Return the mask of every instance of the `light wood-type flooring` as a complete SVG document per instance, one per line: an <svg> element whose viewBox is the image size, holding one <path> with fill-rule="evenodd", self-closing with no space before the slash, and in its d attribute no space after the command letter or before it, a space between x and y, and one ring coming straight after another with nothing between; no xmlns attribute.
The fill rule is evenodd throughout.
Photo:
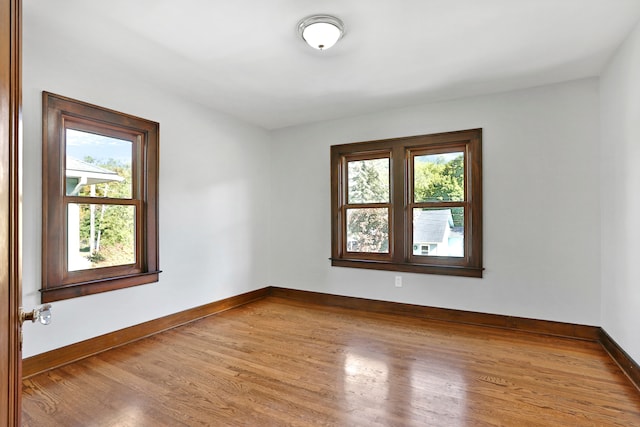
<svg viewBox="0 0 640 427"><path fill-rule="evenodd" d="M36 427L61 426L409 426L640 426L640 393L597 343L489 328L321 306L270 297L24 380L23 425Z"/></svg>

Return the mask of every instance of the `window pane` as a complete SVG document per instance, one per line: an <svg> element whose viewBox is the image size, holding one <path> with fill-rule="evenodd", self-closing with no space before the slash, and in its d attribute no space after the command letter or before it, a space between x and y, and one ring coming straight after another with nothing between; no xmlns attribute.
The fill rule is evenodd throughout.
<svg viewBox="0 0 640 427"><path fill-rule="evenodd" d="M357 203L389 203L389 158L381 158L381 159L350 161L348 163L348 203L352 204Z"/></svg>
<svg viewBox="0 0 640 427"><path fill-rule="evenodd" d="M120 198L132 199L132 182L131 178L133 143L129 141L71 129L66 129L66 196L82 196Z"/></svg>
<svg viewBox="0 0 640 427"><path fill-rule="evenodd" d="M135 243L135 206L121 205L87 204L69 204L67 209L68 235L67 253L68 257L68 270L72 271L92 269L111 266L136 264Z"/></svg>
<svg viewBox="0 0 640 427"><path fill-rule="evenodd" d="M347 209L347 252L353 252L380 253L389 253L389 208L359 208L357 209Z"/></svg>
<svg viewBox="0 0 640 427"><path fill-rule="evenodd" d="M429 155L415 156L413 165L414 171L414 201L417 203L426 202L449 201L460 201L464 200L464 152L452 152L439 154Z"/></svg>
<svg viewBox="0 0 640 427"><path fill-rule="evenodd" d="M413 211L413 255L422 256L435 256L464 257L464 208L460 207L455 208L437 209L427 209L415 208Z"/></svg>

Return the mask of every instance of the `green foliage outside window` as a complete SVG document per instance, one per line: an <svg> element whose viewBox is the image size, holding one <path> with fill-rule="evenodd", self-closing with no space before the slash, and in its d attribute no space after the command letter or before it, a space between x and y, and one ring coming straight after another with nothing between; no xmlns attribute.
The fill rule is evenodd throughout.
<svg viewBox="0 0 640 427"><path fill-rule="evenodd" d="M435 161L416 161L414 165L414 202L460 201L464 200L464 156L462 154L452 159L448 160L443 156L422 156L425 157L434 158ZM463 208L451 208L455 228L464 226L464 217Z"/></svg>
<svg viewBox="0 0 640 427"><path fill-rule="evenodd" d="M86 257L91 261L94 267L102 267L135 263L135 211L132 206L99 204L95 205L93 242L91 234L91 204L80 204L80 229L81 251L88 253ZM99 197L120 198L130 198L132 185L131 180L131 166L112 159L103 161L90 157L84 157L84 162L115 172L125 180L95 184L95 196ZM90 196L91 186L87 185L80 190L79 196Z"/></svg>

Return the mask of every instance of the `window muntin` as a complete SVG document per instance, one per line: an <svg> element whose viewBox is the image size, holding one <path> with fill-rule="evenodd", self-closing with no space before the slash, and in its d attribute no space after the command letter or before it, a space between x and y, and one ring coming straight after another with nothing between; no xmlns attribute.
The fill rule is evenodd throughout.
<svg viewBox="0 0 640 427"><path fill-rule="evenodd" d="M465 131L331 146L332 172L332 265L354 267L482 277L482 210L481 129ZM378 177L387 175L388 161L388 191L380 191L387 183ZM378 188L377 192L356 190L362 188Z"/></svg>
<svg viewBox="0 0 640 427"><path fill-rule="evenodd" d="M158 124L110 110L44 92L43 97L43 272L42 301L47 302L158 281L157 209L158 177Z"/></svg>
<svg viewBox="0 0 640 427"><path fill-rule="evenodd" d="M347 199L349 204L368 203L389 203L389 157L380 158L352 160L347 159L347 172L348 180Z"/></svg>

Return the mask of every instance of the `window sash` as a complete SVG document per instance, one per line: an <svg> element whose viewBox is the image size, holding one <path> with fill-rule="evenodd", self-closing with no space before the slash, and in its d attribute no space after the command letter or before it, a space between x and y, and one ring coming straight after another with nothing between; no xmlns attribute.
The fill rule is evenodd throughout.
<svg viewBox="0 0 640 427"><path fill-rule="evenodd" d="M408 179L404 186L407 190L407 200L414 204L430 204L445 203L450 201L435 201L415 202L415 161L416 157L448 154L456 152L463 152L464 179L464 191L463 200L449 202L464 202L468 200L468 187L467 160L468 156L467 154L468 148L466 144L453 144L450 146L433 148L425 147L407 148L406 155L408 159L406 167L408 174Z"/></svg>
<svg viewBox="0 0 640 427"><path fill-rule="evenodd" d="M341 162L342 181L341 192L340 223L341 233L343 235L340 252L344 258L378 260L383 260L390 261L393 254L393 207L391 201L393 197L392 174L392 153L388 150L378 151L363 152L353 155L347 155L342 157ZM348 246L347 231L348 233L347 212L351 209L374 209L381 208L388 210L387 220L388 252L379 253L373 252L367 252L349 251ZM349 179L348 166L350 162L373 160L379 159L388 159L389 163L389 175L387 176L389 193L388 202L366 203L349 203Z"/></svg>
<svg viewBox="0 0 640 427"><path fill-rule="evenodd" d="M471 239L464 236L464 257L442 256L423 256L415 255L413 249L414 243L414 209L460 208L464 210L463 228L466 232L469 222L469 213L473 209L468 201L468 191L467 154L468 148L467 144L449 144L445 147L439 147L431 148L427 146L407 148L407 161L408 178L404 184L407 191L406 200L408 200L406 211L407 236L406 247L407 257L410 263L421 264L450 265L464 265L469 263L469 258ZM464 188L463 201L425 201L415 202L416 157L448 154L456 152L463 152L463 178Z"/></svg>
<svg viewBox="0 0 640 427"><path fill-rule="evenodd" d="M67 217L69 204L88 204L120 206L135 206L134 228L135 232L134 239L136 262L132 264L73 271L68 270L68 237L65 239L65 243L62 284L65 285L126 275L138 274L144 271L142 262L143 256L142 244L143 238L144 222L142 214L144 202L141 198L141 184L144 180L140 173L141 168L139 164L142 141L140 133L123 129L119 127L76 117L68 117L63 114L63 131L65 136L62 148L66 166L66 152L67 148L66 135L66 130L71 129L107 137L130 141L132 145L131 176L131 199L125 198L119 198L80 196L69 196L64 191L63 202L64 216ZM69 236L68 219L64 223L64 235Z"/></svg>
<svg viewBox="0 0 640 427"><path fill-rule="evenodd" d="M145 185L145 177L141 170L144 166L142 165L143 153L145 153L145 135L141 132L130 129L124 129L120 126L110 125L106 123L99 123L93 120L69 115L63 113L61 118L62 122L61 139L64 142L62 156L66 168L67 149L66 132L69 129L124 140L132 143L131 174L131 199L141 199ZM66 190L64 193L66 197Z"/></svg>
<svg viewBox="0 0 640 427"><path fill-rule="evenodd" d="M63 262L64 268L62 280L63 285L102 279L118 276L126 275L139 274L144 271L143 232L143 203L137 200L119 199L124 203L120 203L111 199L101 199L97 202L95 198L81 197L83 198L66 197L64 203L65 217L64 226L65 244L63 252ZM70 271L68 267L68 238L69 234L68 225L68 209L70 204L88 204L118 206L131 206L135 207L134 227L134 251L136 262L131 264L103 267L81 270Z"/></svg>
<svg viewBox="0 0 640 427"><path fill-rule="evenodd" d="M342 241L342 253L344 258L363 259L391 260L393 253L393 249L392 245L394 232L392 225L392 205L388 203L385 204L379 203L377 204L360 204L344 205L342 209L342 228L344 231L344 237ZM348 236L347 212L351 209L388 209L387 222L387 240L388 252L372 252L350 251L348 249Z"/></svg>

